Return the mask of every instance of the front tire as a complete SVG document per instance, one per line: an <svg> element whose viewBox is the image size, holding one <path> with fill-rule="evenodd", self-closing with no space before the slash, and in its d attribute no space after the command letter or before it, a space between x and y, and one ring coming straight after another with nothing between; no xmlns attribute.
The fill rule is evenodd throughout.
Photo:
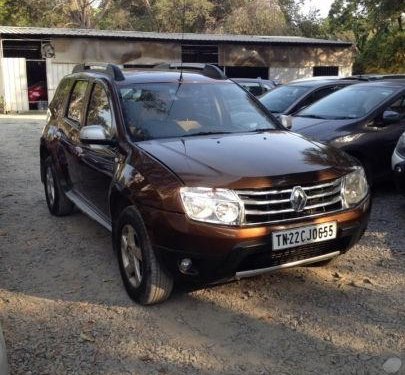
<svg viewBox="0 0 405 375"><path fill-rule="evenodd" d="M54 167L53 161L51 157L49 157L45 160L44 167L45 172L44 175L44 187L47 205L49 210L52 215L57 216L64 216L68 215L73 211L74 205L66 196L62 188Z"/></svg>
<svg viewBox="0 0 405 375"><path fill-rule="evenodd" d="M132 207L127 207L120 215L115 226L114 241L114 246L117 252L121 276L126 290L129 296L135 301L143 305L150 305L162 302L169 298L173 287L173 279L169 272L161 265L155 254L149 238L147 232L146 228L140 214L136 208Z"/></svg>

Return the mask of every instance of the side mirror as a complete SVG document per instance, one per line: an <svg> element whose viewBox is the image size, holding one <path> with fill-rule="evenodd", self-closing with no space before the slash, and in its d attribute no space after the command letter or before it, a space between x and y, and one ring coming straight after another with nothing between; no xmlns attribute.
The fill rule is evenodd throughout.
<svg viewBox="0 0 405 375"><path fill-rule="evenodd" d="M280 121L283 126L287 129L291 129L292 127L292 117L288 115L281 115L279 118Z"/></svg>
<svg viewBox="0 0 405 375"><path fill-rule="evenodd" d="M103 126L99 125L89 125L81 128L80 133L80 139L83 144L104 145L115 145L116 143L106 132Z"/></svg>
<svg viewBox="0 0 405 375"><path fill-rule="evenodd" d="M399 113L395 111L389 110L385 110L382 116L382 122L385 126L386 125L398 122L401 120L401 117Z"/></svg>

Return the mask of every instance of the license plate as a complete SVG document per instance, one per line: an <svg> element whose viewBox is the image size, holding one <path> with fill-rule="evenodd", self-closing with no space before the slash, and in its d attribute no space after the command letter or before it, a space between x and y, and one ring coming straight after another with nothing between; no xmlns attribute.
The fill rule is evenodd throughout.
<svg viewBox="0 0 405 375"><path fill-rule="evenodd" d="M331 222L327 223L295 228L288 230L275 232L272 234L272 238L273 250L280 250L299 246L314 243L335 239L337 235L337 222Z"/></svg>

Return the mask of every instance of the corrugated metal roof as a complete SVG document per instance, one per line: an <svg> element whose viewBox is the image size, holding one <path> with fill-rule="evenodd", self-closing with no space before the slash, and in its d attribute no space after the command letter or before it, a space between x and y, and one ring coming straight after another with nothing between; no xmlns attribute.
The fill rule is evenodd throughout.
<svg viewBox="0 0 405 375"><path fill-rule="evenodd" d="M164 33L150 32L128 31L116 31L106 30L84 29L54 28L22 27L0 26L0 35L3 37L8 36L41 37L77 37L119 39L117 38L168 41L179 41L183 40L189 42L204 42L227 43L243 43L266 44L291 44L324 45L349 46L352 43L332 40L287 36L256 36L244 35L222 34L209 34L185 33L184 35L180 33Z"/></svg>

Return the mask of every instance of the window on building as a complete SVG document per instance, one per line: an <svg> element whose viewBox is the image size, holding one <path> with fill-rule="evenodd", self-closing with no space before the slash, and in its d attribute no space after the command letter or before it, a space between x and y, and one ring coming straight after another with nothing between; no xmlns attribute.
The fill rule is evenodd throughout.
<svg viewBox="0 0 405 375"><path fill-rule="evenodd" d="M185 63L201 63L218 64L218 46L206 45L182 45L182 61Z"/></svg>
<svg viewBox="0 0 405 375"><path fill-rule="evenodd" d="M316 66L314 67L313 68L313 76L338 76L339 74L339 67L337 66Z"/></svg>
<svg viewBox="0 0 405 375"><path fill-rule="evenodd" d="M68 118L80 124L82 123L83 104L88 84L88 82L83 80L78 80L75 84L70 96L68 108Z"/></svg>
<svg viewBox="0 0 405 375"><path fill-rule="evenodd" d="M257 67L235 66L226 66L225 68L225 72L228 77L233 78L257 78L268 79L269 77L269 69L266 67Z"/></svg>

